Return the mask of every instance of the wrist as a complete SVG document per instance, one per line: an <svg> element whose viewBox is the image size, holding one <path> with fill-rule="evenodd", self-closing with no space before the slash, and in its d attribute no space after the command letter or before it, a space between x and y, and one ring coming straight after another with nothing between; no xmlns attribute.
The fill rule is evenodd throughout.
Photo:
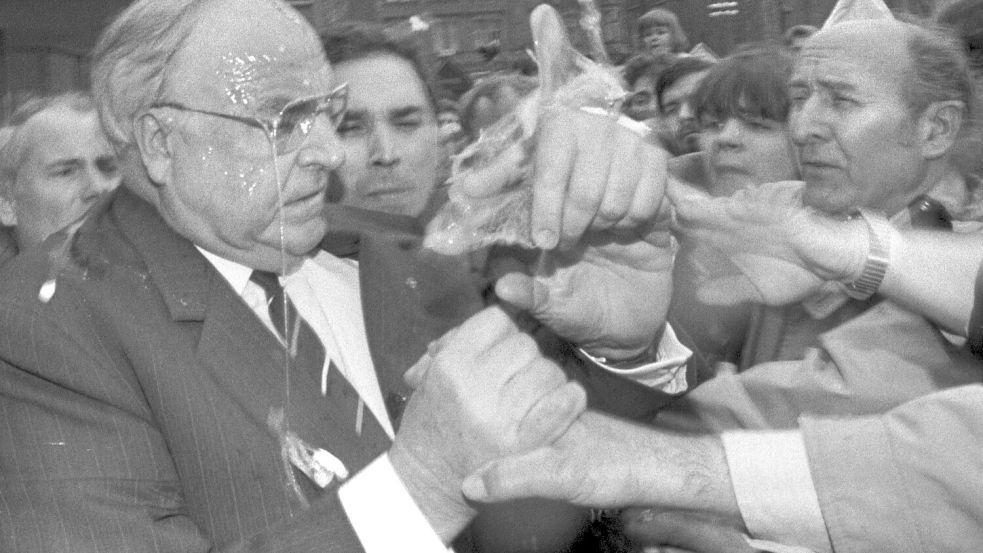
<svg viewBox="0 0 983 553"><path fill-rule="evenodd" d="M877 292L889 267L892 244L896 231L885 216L865 209L860 209L850 219L862 222L865 239L864 257L859 269L855 268L851 271L849 278L843 280L846 293L855 299L866 300Z"/></svg>
<svg viewBox="0 0 983 553"><path fill-rule="evenodd" d="M592 361L609 367L621 369L637 367L643 365L657 362L659 358L659 346L667 325L663 324L657 334L647 343L636 347L616 348L589 348L583 347L579 349Z"/></svg>
<svg viewBox="0 0 983 553"><path fill-rule="evenodd" d="M844 258L843 267L837 271L831 280L836 280L846 284L860 278L867 258L870 245L869 231L865 222L859 218L850 218L843 223L849 234L847 245L844 251L848 253Z"/></svg>
<svg viewBox="0 0 983 553"><path fill-rule="evenodd" d="M421 512L444 543L448 543L475 517L476 511L468 505L461 491L461 478L456 476L448 478L439 474L404 448L396 439L388 454L394 471Z"/></svg>

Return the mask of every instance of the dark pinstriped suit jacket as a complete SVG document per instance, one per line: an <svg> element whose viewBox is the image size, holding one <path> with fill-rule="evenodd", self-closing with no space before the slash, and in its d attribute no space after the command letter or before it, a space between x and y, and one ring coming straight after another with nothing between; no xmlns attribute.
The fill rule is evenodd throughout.
<svg viewBox="0 0 983 553"><path fill-rule="evenodd" d="M270 411L286 405L282 352L274 338L193 245L170 230L152 207L123 189L81 228L71 256L79 264L61 272L54 297L46 305L36 299L51 265L43 251L25 252L3 269L0 287L0 551L206 551L357 551L360 547L332 489L322 493L295 471L310 508L304 508L288 485L276 437L267 424ZM430 340L480 307L482 300L470 279L442 266L448 259L417 263L412 239L369 232L361 235L360 260L364 314L374 361L387 406L398 410L398 398L407 394L401 374L417 359ZM311 445L328 449L355 471L387 446L348 444L332 433L333 412L320 395L314 375L295 370L290 377L288 412L292 430ZM657 405L650 396L602 376L586 378L588 386L611 387L611 405L623 409L629 397L636 397L643 412Z"/></svg>

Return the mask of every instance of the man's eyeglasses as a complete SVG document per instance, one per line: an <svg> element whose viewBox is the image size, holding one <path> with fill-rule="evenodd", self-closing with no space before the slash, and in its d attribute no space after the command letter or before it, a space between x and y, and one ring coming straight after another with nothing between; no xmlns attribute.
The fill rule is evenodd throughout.
<svg viewBox="0 0 983 553"><path fill-rule="evenodd" d="M273 144L277 155L283 155L294 151L301 147L309 134L317 117L322 114L326 114L334 128L338 127L344 117L347 106L348 86L345 82L327 94L294 100L286 104L273 119L243 116L194 108L175 102L160 102L152 104L151 108L170 108L234 120L265 131Z"/></svg>

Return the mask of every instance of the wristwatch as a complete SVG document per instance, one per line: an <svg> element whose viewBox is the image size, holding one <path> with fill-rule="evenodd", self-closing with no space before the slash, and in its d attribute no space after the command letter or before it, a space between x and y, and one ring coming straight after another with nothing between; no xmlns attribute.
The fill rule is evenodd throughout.
<svg viewBox="0 0 983 553"><path fill-rule="evenodd" d="M892 229L891 224L885 216L866 209L860 208L849 218L853 219L858 218L863 219L868 229L869 250L860 275L857 279L844 285L846 293L852 298L860 300L866 300L876 293L882 282L890 262L890 248Z"/></svg>

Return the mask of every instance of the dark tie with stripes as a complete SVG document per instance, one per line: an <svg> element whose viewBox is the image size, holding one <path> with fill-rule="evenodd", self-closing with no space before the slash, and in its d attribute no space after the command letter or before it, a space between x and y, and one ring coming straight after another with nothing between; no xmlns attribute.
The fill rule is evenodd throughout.
<svg viewBox="0 0 983 553"><path fill-rule="evenodd" d="M331 453L338 456L351 471L358 470L388 448L391 441L371 412L361 401L357 392L332 361L328 369L325 399L328 403L332 426L330 434L337 436L337 442L356 444L355 451L349 451L350 447L338 450L338 444L328 444ZM295 367L309 371L314 377L316 382L320 382L325 356L324 347L308 323L300 316L292 302L287 298L276 274L264 271L254 271L249 279L265 290L270 317L274 326L291 353L291 361Z"/></svg>

